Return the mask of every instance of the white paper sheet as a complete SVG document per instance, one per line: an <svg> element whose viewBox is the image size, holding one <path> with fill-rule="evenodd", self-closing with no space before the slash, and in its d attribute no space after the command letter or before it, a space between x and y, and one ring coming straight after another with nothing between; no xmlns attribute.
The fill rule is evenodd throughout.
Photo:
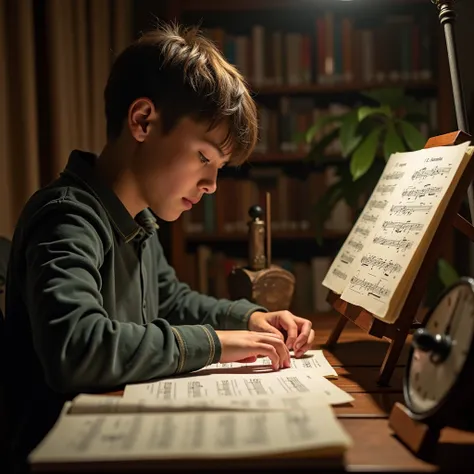
<svg viewBox="0 0 474 474"><path fill-rule="evenodd" d="M328 404L333 405L347 403L353 400L351 396L323 377L306 372L293 369L288 369L277 371L270 371L263 373L244 374L240 373L232 374L201 374L197 372L181 377L174 377L148 383L127 385L123 395L125 399L139 400L160 399L165 400L180 399L233 398L245 398L261 396L282 395L294 393L314 393L316 397L324 396Z"/></svg>
<svg viewBox="0 0 474 474"><path fill-rule="evenodd" d="M304 371L308 371L313 374L328 378L337 378L337 373L327 360L324 355L322 350L309 350L300 358L291 357L291 368ZM261 357L256 362L248 363L240 363L236 362L226 363L218 363L207 366L196 372L213 373L222 373L227 370L231 369L246 368L251 368L256 370L263 369L265 371L271 367L271 360L267 357Z"/></svg>
<svg viewBox="0 0 474 474"><path fill-rule="evenodd" d="M216 411L220 410L241 411L280 411L307 408L316 408L321 405L327 405L326 397L322 394L318 395L311 393L296 393L277 396L268 396L233 398L175 399L141 399L137 400L120 396L109 396L85 394L80 394L74 398L68 409L68 414L94 414L117 413L143 413L183 411Z"/></svg>
<svg viewBox="0 0 474 474"><path fill-rule="evenodd" d="M314 409L273 412L238 412L234 411L220 412L205 412L87 415L64 415L30 456L29 461L34 466L39 463L120 461L135 460L139 462L156 459L217 458L262 455L309 450L322 453L328 450L341 452L351 445L351 440L334 415L330 407L323 404Z"/></svg>

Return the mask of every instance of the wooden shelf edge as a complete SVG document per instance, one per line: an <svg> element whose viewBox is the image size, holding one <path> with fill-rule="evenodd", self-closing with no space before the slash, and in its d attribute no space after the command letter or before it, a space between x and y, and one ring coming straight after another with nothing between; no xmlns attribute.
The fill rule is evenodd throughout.
<svg viewBox="0 0 474 474"><path fill-rule="evenodd" d="M316 10L330 6L335 2L332 0L301 0L297 1L293 0L241 0L237 2L224 1L220 0L201 0L197 3L196 0L181 0L180 10L184 13L191 12L214 11L214 12L227 11L270 10L274 10L279 9L286 10L290 9L295 10L307 9ZM428 0L384 0L384 7L388 6L417 5L426 4ZM380 0L372 0L364 4L364 7L379 5ZM353 7L358 7L358 5L353 5Z"/></svg>
<svg viewBox="0 0 474 474"><path fill-rule="evenodd" d="M288 95L295 94L311 94L320 93L322 94L356 92L379 88L398 87L406 89L419 90L432 90L434 93L437 89L437 82L434 80L413 80L409 81L355 82L343 82L331 84L313 84L291 85L258 86L250 84L250 88L254 96L258 99L258 96L284 94Z"/></svg>
<svg viewBox="0 0 474 474"><path fill-rule="evenodd" d="M242 232L228 233L203 233L193 233L185 234L184 239L189 242L216 242L239 241L243 241L248 239L248 235ZM272 231L272 240L286 240L288 239L307 240L313 239L316 243L316 233L313 231L294 230L296 231ZM330 230L324 232L323 236L323 240L328 239L333 239L346 238L349 232L328 231Z"/></svg>

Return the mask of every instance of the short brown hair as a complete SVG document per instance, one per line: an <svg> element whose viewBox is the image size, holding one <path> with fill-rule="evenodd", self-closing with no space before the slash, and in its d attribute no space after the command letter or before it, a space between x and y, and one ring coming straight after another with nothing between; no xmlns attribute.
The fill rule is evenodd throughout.
<svg viewBox="0 0 474 474"><path fill-rule="evenodd" d="M231 164L241 164L246 160L255 147L258 134L258 126L256 105L250 94L243 77L236 68L227 62L213 42L203 36L197 27L186 27L176 24L163 24L144 34L127 48L116 58L111 70L104 94L108 139L117 138L120 134L130 106L137 98L148 97L163 116L163 133L168 133L182 117L186 116L209 123L211 129L224 121L229 125L229 132L222 146L225 151L231 147Z"/></svg>

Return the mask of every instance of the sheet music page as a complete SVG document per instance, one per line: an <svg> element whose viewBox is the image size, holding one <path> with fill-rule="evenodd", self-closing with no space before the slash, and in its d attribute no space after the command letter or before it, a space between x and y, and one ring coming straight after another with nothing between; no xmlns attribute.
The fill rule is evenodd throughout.
<svg viewBox="0 0 474 474"><path fill-rule="evenodd" d="M142 413L185 411L217 411L221 410L238 411L279 411L315 407L322 404L327 405L326 397L322 394L308 393L296 393L286 395L232 398L221 397L217 398L185 399L132 399L119 396L109 396L89 394L80 394L73 399L68 410L68 414L94 414L117 413Z"/></svg>
<svg viewBox="0 0 474 474"><path fill-rule="evenodd" d="M147 461L157 459L210 458L236 457L311 450L322 453L330 451L342 452L352 444L351 439L335 417L330 407L323 404L309 409L275 412L205 412L89 415L64 415L29 457L30 464L61 462L122 461L128 460Z"/></svg>
<svg viewBox="0 0 474 474"><path fill-rule="evenodd" d="M198 400L207 398L216 399L225 398L229 399L233 398L237 399L264 396L276 396L299 393L313 393L317 398L323 396L328 404L333 405L348 403L352 401L353 397L323 377L292 369L285 369L278 371L259 372L248 374L239 373L211 374L201 375L197 372L181 377L174 377L148 383L126 385L123 396L125 399L138 400L154 400L193 399Z"/></svg>
<svg viewBox="0 0 474 474"><path fill-rule="evenodd" d="M337 373L327 360L324 355L322 350L309 350L300 358L291 357L291 368L298 370L309 371L313 374L328 378L337 378ZM250 363L240 363L236 362L226 363L220 363L212 364L196 371L196 372L215 373L221 373L226 370L231 369L243 368L247 367L257 369L263 367L268 369L271 365L271 360L267 357L262 357L257 359L257 361Z"/></svg>
<svg viewBox="0 0 474 474"><path fill-rule="evenodd" d="M403 177L399 180L390 200L390 205L386 208L369 235L369 241L364 250L357 256L355 270L348 285L341 295L341 299L360 306L387 322L393 322L399 314L388 314L392 298L396 297L397 308L401 308L402 299L407 297L402 291L411 284L417 269L427 250L429 242L419 243L427 236L431 242L434 231L454 189L453 178L463 172L468 160L464 159L469 143L464 143L459 145L424 149L415 152L397 153L395 170L403 173ZM403 283L399 292L395 292L409 269L411 277Z"/></svg>
<svg viewBox="0 0 474 474"><path fill-rule="evenodd" d="M395 168L397 159L393 154L388 161L378 182L364 208L331 265L322 283L327 288L340 295L348 284L356 266L356 262L360 253L362 253L369 240L368 240L371 230L378 221L380 217L389 203L390 197L404 173L401 169Z"/></svg>

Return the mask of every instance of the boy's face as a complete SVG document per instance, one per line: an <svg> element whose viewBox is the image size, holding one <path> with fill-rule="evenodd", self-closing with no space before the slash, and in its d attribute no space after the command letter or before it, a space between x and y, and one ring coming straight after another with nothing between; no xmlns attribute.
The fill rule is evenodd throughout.
<svg viewBox="0 0 474 474"><path fill-rule="evenodd" d="M216 192L218 171L225 165L230 156L228 151L223 152L218 145L223 142L228 132L227 126L221 125L208 132L207 124L198 123L189 118L183 118L177 124L167 135L162 134L158 115L150 119L145 137L138 148L134 157L134 173L143 199L152 210L162 219L166 221L174 221L185 211L190 210L202 197L206 193L210 194Z"/></svg>

